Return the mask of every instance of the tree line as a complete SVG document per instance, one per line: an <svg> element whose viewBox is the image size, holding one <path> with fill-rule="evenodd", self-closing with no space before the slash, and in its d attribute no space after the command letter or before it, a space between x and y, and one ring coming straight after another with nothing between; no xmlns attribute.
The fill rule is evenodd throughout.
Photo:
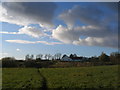
<svg viewBox="0 0 120 90"><path fill-rule="evenodd" d="M72 65L75 66L79 66L84 65L82 66L89 65L113 65L120 64L120 59L119 61L120 55L120 53L118 52L114 52L109 55L105 54L107 53L102 52L100 56L94 56L87 58L89 57L85 57L83 61L77 61L73 62L69 61L62 61L62 57L66 55L61 56L63 55L60 53L56 53L55 55L45 54L46 55L41 54L35 55L37 56L27 54L25 57L25 60L17 60L13 57L5 57L1 59L2 61L2 67L35 67L39 68L44 67L50 67L54 66L59 67L55 65L57 65L61 64L60 62L65 65L65 63L71 64L69 66L73 67L72 66ZM71 53L69 57L73 57L73 53L72 55ZM75 53L74 55L77 57L77 56Z"/></svg>
<svg viewBox="0 0 120 90"><path fill-rule="evenodd" d="M44 60L42 59L47 60L60 60L62 55L61 53L57 53L54 55L48 54L42 55L44 54L39 54L35 56L33 54L31 55L27 54L25 57L25 60Z"/></svg>

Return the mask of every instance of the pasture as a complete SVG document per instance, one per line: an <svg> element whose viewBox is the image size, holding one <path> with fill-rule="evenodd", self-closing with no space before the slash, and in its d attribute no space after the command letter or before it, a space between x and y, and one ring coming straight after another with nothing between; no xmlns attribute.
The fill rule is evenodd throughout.
<svg viewBox="0 0 120 90"><path fill-rule="evenodd" d="M18 88L28 89L29 88L33 88L44 89L42 90L49 88L54 88L61 89L65 88L69 89L88 88L119 88L120 86L120 82L118 79L118 65L113 65L109 66L98 66L84 67L80 67L62 68L3 68L2 73L2 87L3 89Z"/></svg>

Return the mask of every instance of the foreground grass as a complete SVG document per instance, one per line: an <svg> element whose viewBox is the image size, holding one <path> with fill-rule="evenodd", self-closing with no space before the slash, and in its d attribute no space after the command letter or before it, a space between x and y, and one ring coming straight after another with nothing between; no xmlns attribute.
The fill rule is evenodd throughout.
<svg viewBox="0 0 120 90"><path fill-rule="evenodd" d="M2 82L3 80L2 85L3 89L6 88L40 88L42 84L41 82L42 80L40 76L37 71L37 69L33 68L4 68L2 72Z"/></svg>
<svg viewBox="0 0 120 90"><path fill-rule="evenodd" d="M118 87L118 71L117 66L99 66L95 67L89 67L73 68L54 68L56 69L51 68L47 69L43 68L45 69L40 69L40 70L47 80L48 81L47 83L49 88L54 88L52 87L57 88L114 88Z"/></svg>
<svg viewBox="0 0 120 90"><path fill-rule="evenodd" d="M120 83L118 80L118 66L116 65L112 66L101 66L87 67L63 68L42 68L38 70L39 69L31 68L4 68L3 71L3 89L6 88L115 88L120 87Z"/></svg>

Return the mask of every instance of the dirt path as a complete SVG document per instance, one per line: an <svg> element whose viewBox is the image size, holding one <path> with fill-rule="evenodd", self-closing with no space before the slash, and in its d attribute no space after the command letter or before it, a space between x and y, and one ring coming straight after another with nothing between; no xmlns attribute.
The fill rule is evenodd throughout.
<svg viewBox="0 0 120 90"><path fill-rule="evenodd" d="M42 78L42 90L47 90L48 89L47 82L46 78L43 76L38 67L37 71Z"/></svg>

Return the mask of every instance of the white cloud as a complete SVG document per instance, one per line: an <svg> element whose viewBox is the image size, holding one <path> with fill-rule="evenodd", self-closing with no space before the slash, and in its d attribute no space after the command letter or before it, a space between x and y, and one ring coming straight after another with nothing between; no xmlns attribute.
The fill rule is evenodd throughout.
<svg viewBox="0 0 120 90"><path fill-rule="evenodd" d="M24 27L19 29L18 32L11 32L1 31L0 33L5 34L25 34L31 36L35 38L37 38L45 36L50 36L48 35L41 30L36 28L37 27L25 26Z"/></svg>
<svg viewBox="0 0 120 90"><path fill-rule="evenodd" d="M2 9L2 16L0 17L0 21L5 22L6 22L19 25L23 25L23 26L31 24L38 24L48 27L46 26L50 27L53 26L52 20L54 15L54 12L57 6L53 3L51 2L47 3L46 1L46 3L42 2L31 2L33 3L27 2L4 2L3 1L2 6L0 6Z"/></svg>
<svg viewBox="0 0 120 90"><path fill-rule="evenodd" d="M18 47L16 50L17 51L19 51L17 52L21 51Z"/></svg>
<svg viewBox="0 0 120 90"><path fill-rule="evenodd" d="M14 43L27 44L35 44L35 42L23 40L4 40L7 42Z"/></svg>
<svg viewBox="0 0 120 90"><path fill-rule="evenodd" d="M3 11L1 19L3 22L7 22L19 25L24 25L24 26L23 28L19 29L19 31L17 32L2 32L0 33L7 34L25 34L36 38L40 37L47 36L51 37L51 36L45 33L45 32L50 31L52 32L52 38L53 38L67 44L84 45L92 46L96 46L115 47L113 48L117 47L118 43L118 17L117 19L118 16L116 12L110 14L110 13L104 11L96 6L94 8L94 4L93 6L74 6L74 7L70 9L65 11L59 15L59 18L64 21L64 24L66 24L66 27L62 25L56 26L58 27L53 30L52 31L50 27L48 31L47 28L49 25L52 26L52 22L53 16L55 9L56 5L52 3L48 4L48 6L45 5L45 3L39 5L36 3L33 4L29 3L4 3L2 8ZM7 42L16 43L30 44L41 43L49 45L59 44L63 44L62 43L56 42L36 41L16 40L6 40ZM106 4L106 5L102 3L98 5L101 7L103 6L107 8L104 9L106 9L110 8L108 9L112 11L108 11L111 12L114 10L116 10L116 7ZM34 27L29 26L25 26L26 25L28 25L29 24L39 24L42 29L44 30L40 30ZM82 26L75 25L79 23L77 22L81 23ZM47 11L47 9L50 5L50 7ZM36 5L37 5L37 7L33 6ZM84 38L80 38L83 37L84 35Z"/></svg>
<svg viewBox="0 0 120 90"><path fill-rule="evenodd" d="M117 34L115 34L109 31L105 28L98 27L92 26L81 26L70 29L61 25L60 25L54 30L53 31L52 36L53 38L65 43L70 44L81 45L96 46L101 46L117 48L118 42L118 38ZM80 37L85 36L85 38L82 38Z"/></svg>
<svg viewBox="0 0 120 90"><path fill-rule="evenodd" d="M0 33L3 34L20 34L17 32L13 32L1 31Z"/></svg>
<svg viewBox="0 0 120 90"><path fill-rule="evenodd" d="M60 42L53 42L41 41L36 41L36 43L40 43L48 45L53 45L60 44L64 44Z"/></svg>
<svg viewBox="0 0 120 90"><path fill-rule="evenodd" d="M79 36L74 33L73 30L71 30L62 26L63 25L59 25L54 31L53 29L52 36L53 38L63 42L65 43L69 43L68 44L73 42L75 40L79 38Z"/></svg>
<svg viewBox="0 0 120 90"><path fill-rule="evenodd" d="M20 31L17 33L21 34L25 34L36 38L41 37L47 35L45 33L38 29L34 27L28 26L26 26L24 27L18 30Z"/></svg>
<svg viewBox="0 0 120 90"><path fill-rule="evenodd" d="M53 38L65 43L73 44L78 45L98 46L103 46L107 47L118 48L118 17L117 12L114 12L113 14L112 10L109 12L112 12L112 14L109 13L104 11L105 10L100 9L96 6L91 6L87 5L89 6L75 6L72 8L65 11L59 15L59 18L62 19L67 26L66 27L61 25L60 25L55 29L52 32L52 36ZM78 22L82 24L82 26L79 26ZM103 6L101 2L100 6ZM116 8L115 5L112 8L114 7L114 9ZM107 6L105 7L107 8L109 7ZM103 5L105 6L105 4ZM85 38L82 38L83 37Z"/></svg>
<svg viewBox="0 0 120 90"><path fill-rule="evenodd" d="M109 47L116 48L118 48L118 43L117 45L118 41L116 39L118 38L112 38L114 37L110 38L106 38L108 37L103 38L93 37L88 37L84 39L79 39L78 41L74 41L73 44L78 45L82 45L95 46Z"/></svg>
<svg viewBox="0 0 120 90"><path fill-rule="evenodd" d="M33 41L21 40L4 40L7 42L14 43L27 44L37 44L38 43L39 44L40 43L48 45L53 45L60 44L64 44L60 42L53 42L41 41Z"/></svg>

